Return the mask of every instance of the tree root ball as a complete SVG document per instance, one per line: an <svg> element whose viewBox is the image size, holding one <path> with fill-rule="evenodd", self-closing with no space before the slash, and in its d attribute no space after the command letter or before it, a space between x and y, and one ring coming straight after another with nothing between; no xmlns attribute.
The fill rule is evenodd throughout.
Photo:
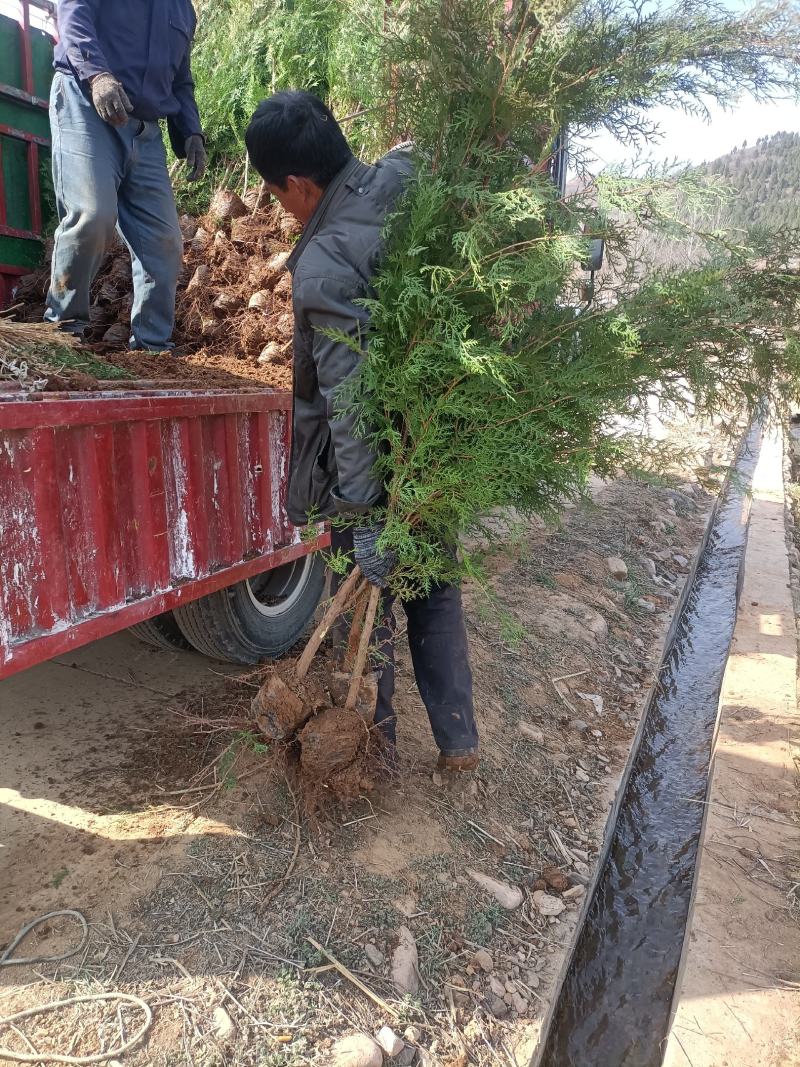
<svg viewBox="0 0 800 1067"><path fill-rule="evenodd" d="M372 779L370 772L370 750L373 745L369 727L357 712L339 707L330 707L321 712L307 723L298 736L300 747L300 772L304 793L312 802L322 788L336 800L352 800L371 787Z"/></svg>

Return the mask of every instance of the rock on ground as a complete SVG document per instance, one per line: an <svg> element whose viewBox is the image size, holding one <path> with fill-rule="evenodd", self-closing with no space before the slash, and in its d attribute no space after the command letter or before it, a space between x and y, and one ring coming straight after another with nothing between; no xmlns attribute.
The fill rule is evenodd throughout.
<svg viewBox="0 0 800 1067"><path fill-rule="evenodd" d="M533 893L533 902L540 914L549 917L554 917L560 915L565 909L566 905L560 899L541 890L538 890Z"/></svg>
<svg viewBox="0 0 800 1067"><path fill-rule="evenodd" d="M214 1035L218 1040L223 1041L229 1039L234 1036L236 1029L235 1023L224 1007L219 1006L214 1009L213 1016L213 1021Z"/></svg>
<svg viewBox="0 0 800 1067"><path fill-rule="evenodd" d="M376 1036L377 1041L379 1045L388 1056L392 1058L396 1057L405 1047L404 1042L389 1026L383 1026Z"/></svg>
<svg viewBox="0 0 800 1067"><path fill-rule="evenodd" d="M520 734L527 739L539 744L543 744L545 739L544 734L542 730L525 722L520 722L517 727Z"/></svg>
<svg viewBox="0 0 800 1067"><path fill-rule="evenodd" d="M481 970L488 973L493 970L493 959L490 953L486 949L482 948L475 952L475 954L472 961L479 966Z"/></svg>
<svg viewBox="0 0 800 1067"><path fill-rule="evenodd" d="M399 942L393 953L391 971L393 985L398 996L408 995L416 995L419 989L418 954L416 943L412 933L406 926L401 926L398 931L399 937Z"/></svg>
<svg viewBox="0 0 800 1067"><path fill-rule="evenodd" d="M385 961L385 956L373 943L368 943L365 947L365 955L370 964L374 967L382 967Z"/></svg>
<svg viewBox="0 0 800 1067"><path fill-rule="evenodd" d="M332 1061L333 1067L382 1067L383 1061L383 1052L376 1042L369 1036L362 1034L356 1034L340 1039L332 1048Z"/></svg>
<svg viewBox="0 0 800 1067"><path fill-rule="evenodd" d="M625 581L628 576L628 569L626 564L621 558L615 557L609 557L606 562L612 578L618 581Z"/></svg>
<svg viewBox="0 0 800 1067"><path fill-rule="evenodd" d="M524 897L522 892L519 888L495 879L476 871L468 869L466 873L474 881L490 894L505 910L513 910L517 908L523 903Z"/></svg>

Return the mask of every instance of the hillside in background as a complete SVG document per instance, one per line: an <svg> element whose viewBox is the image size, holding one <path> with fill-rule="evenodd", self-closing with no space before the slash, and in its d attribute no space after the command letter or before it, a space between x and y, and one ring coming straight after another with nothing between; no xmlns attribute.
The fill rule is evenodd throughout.
<svg viewBox="0 0 800 1067"><path fill-rule="evenodd" d="M725 206L723 225L733 227L765 226L771 229L800 226L800 133L780 132L772 136L760 138L752 145L745 144L699 169L717 177L735 190L735 197Z"/></svg>

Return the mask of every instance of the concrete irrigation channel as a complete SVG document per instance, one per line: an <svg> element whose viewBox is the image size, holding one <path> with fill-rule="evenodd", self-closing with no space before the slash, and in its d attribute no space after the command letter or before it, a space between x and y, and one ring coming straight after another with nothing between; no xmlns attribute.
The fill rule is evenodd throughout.
<svg viewBox="0 0 800 1067"><path fill-rule="evenodd" d="M741 979L730 988L713 976L713 942L748 955L746 927L723 914L715 936L715 917L697 906L713 902L713 888L699 901L698 850L707 851L709 804L732 805L711 791L709 773L722 714L728 706L729 672L764 654L763 639L751 647L737 620L746 562L752 607L771 596L783 601L783 613L767 612L773 628L759 624L756 630L782 639L780 670L760 670L754 692L750 684L749 718L779 718L778 732L796 724L796 640L788 579L779 442L754 426L743 442L734 469L713 511L690 579L686 584L667 639L658 681L652 690L609 821L604 850L558 994L545 1025L535 1067L659 1067L662 1063L737 1067L788 1064L787 1009L798 1015L797 985L784 975L773 976L780 998L765 1009L766 972L762 972L761 997L743 1007L747 1021L725 1000L741 994ZM774 483L766 551L763 534L748 547L754 471ZM797 821L767 811L770 795L761 795L762 806L746 808L733 822L753 835L752 821L784 822L782 846L800 844ZM789 783L791 755L783 752L776 780L784 786ZM759 858L772 877L789 885L790 909L793 904L790 871L784 879ZM706 1025L697 1030L697 1002L706 1002ZM706 924L704 949L693 948L702 934L694 930ZM686 1030L695 1035L696 1050L688 1054ZM799 948L796 922L785 936ZM756 896L756 908L766 912L770 901ZM740 651L728 661L735 631ZM760 741L770 744L775 736L768 729ZM756 490L756 515L764 505ZM781 491L773 492L776 467ZM750 748L758 747L758 736L749 736Z"/></svg>

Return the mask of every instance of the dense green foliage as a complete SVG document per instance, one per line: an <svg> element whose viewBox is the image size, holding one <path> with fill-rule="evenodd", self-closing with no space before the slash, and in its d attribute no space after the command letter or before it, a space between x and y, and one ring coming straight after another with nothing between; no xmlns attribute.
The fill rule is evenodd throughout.
<svg viewBox="0 0 800 1067"><path fill-rule="evenodd" d="M379 50L377 40L384 5L373 0L356 8L337 0L199 0L198 7L198 29L192 57L198 104L211 155L211 166L207 178L200 188L185 185L181 169L176 173L179 197L187 209L202 209L219 181L238 188L243 180L245 161L244 132L257 103L272 93L283 88L304 88L330 101L339 116L355 115L347 124L355 148L371 157L375 154L374 127L361 121L360 113L368 110L377 103Z"/></svg>
<svg viewBox="0 0 800 1067"><path fill-rule="evenodd" d="M595 0L577 7L538 9L516 2L509 12L503 0L417 0L412 9L393 9L382 39L385 108L379 115L385 141L414 133L419 172L390 231L387 255L371 305L373 329L367 361L353 397L380 448L389 490L385 543L397 549L402 563L393 581L398 592L412 593L451 573L453 564L439 548L498 507L544 512L582 487L589 470L610 470L631 445L620 425L641 411L651 392L697 412L731 415L756 408L767 397L781 403L796 392L800 363L796 331L799 278L784 271L796 235L769 241L769 251L744 242L733 248L713 234L702 235L704 262L696 268L654 271L644 281L630 252L643 228L681 227L669 215L676 196L672 180L600 180L591 195L560 203L547 175L555 133L564 126L579 130L606 124L631 141L647 130L646 109L661 102L695 109L705 95L729 103L742 89L761 96L797 83L798 28L784 10L761 9L737 19L721 6L681 0L670 11L646 14L629 0ZM604 233L617 268L594 303L581 302L578 264L586 245L581 230ZM691 175L679 195L709 195Z"/></svg>
<svg viewBox="0 0 800 1067"><path fill-rule="evenodd" d="M762 226L774 229L785 227L800 227L800 132L780 132L771 137L760 137L752 146L745 143L740 147L704 166L701 171L716 177L732 190L732 196L723 213L722 221L726 226L742 228Z"/></svg>

